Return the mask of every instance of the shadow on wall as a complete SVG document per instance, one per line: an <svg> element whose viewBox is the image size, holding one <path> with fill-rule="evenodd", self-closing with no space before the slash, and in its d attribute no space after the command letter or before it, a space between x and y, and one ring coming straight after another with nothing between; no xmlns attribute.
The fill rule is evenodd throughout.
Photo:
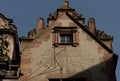
<svg viewBox="0 0 120 81"><path fill-rule="evenodd" d="M106 61L96 65L83 71L76 74L67 78L54 78L56 76L58 75L56 75L52 78L49 78L49 81L117 81L116 78L115 71L117 63L118 56L117 55L113 55L113 57L107 60Z"/></svg>
<svg viewBox="0 0 120 81"><path fill-rule="evenodd" d="M115 72L117 63L118 57L117 55L113 55L113 57L107 60L106 61L96 65L81 72L74 75L68 78L77 78L76 81L118 81L116 80L116 76ZM80 78L81 78L81 80L77 80ZM105 75L102 75L103 74ZM107 77L104 77L105 76Z"/></svg>
<svg viewBox="0 0 120 81"><path fill-rule="evenodd" d="M81 72L76 73L75 75L67 77L69 76L65 77L67 76L63 76L63 74L59 75L55 74L57 75L50 75L48 79L50 81L117 81L116 78L115 72L118 58L118 56L114 54L111 58L99 64L95 65L94 66L87 69ZM30 76L25 79L24 80L24 81L28 81L33 80L39 76L50 73L57 71L54 69L51 70L48 71L50 72L42 73L43 74L39 73L38 75L31 77Z"/></svg>

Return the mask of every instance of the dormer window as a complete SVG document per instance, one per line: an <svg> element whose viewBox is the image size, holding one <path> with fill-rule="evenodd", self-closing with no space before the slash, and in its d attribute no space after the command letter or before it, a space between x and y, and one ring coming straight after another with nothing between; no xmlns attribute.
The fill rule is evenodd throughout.
<svg viewBox="0 0 120 81"><path fill-rule="evenodd" d="M78 36L77 32L78 34L77 29L77 27L56 27L54 28L53 39L53 45L57 47L60 45L70 45L77 46L78 45L78 41L77 38L78 40L77 34Z"/></svg>

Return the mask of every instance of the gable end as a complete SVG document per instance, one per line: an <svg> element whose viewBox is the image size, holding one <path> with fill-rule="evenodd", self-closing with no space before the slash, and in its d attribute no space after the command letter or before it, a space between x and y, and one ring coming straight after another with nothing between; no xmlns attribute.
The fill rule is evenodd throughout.
<svg viewBox="0 0 120 81"><path fill-rule="evenodd" d="M80 27L81 27L82 31L83 30L90 36L97 42L105 49L110 53L112 53L114 52L110 49L103 43L96 37L87 29L82 25L74 18L67 12L66 11L66 15L72 20Z"/></svg>

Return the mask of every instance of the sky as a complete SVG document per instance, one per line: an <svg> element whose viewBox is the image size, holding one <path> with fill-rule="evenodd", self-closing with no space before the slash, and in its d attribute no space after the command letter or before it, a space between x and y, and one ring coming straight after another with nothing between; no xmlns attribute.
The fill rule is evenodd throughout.
<svg viewBox="0 0 120 81"><path fill-rule="evenodd" d="M56 11L56 9L61 7L64 0L0 0L0 13L4 14L7 18L13 19L14 22L12 23L16 25L18 29L18 33L19 37L23 36L27 36L27 34L31 29L36 28L37 21L40 17L44 18L46 25L47 23L47 19L49 15L49 13L52 13ZM77 12L81 13L84 15L86 22L85 22L87 26L87 22L88 18L92 17L95 18L96 22L96 25L97 29L103 30L105 32L110 35L114 36L113 45L114 53L118 55L120 55L119 53L120 47L120 25L119 27L120 21L120 0L68 0L70 5L70 7L75 8ZM120 81L120 61L118 58L117 70L116 68L117 81Z"/></svg>

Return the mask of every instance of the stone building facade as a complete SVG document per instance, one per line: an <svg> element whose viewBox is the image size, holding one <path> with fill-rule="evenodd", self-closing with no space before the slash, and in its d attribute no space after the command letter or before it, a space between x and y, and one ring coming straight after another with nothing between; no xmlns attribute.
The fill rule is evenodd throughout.
<svg viewBox="0 0 120 81"><path fill-rule="evenodd" d="M39 18L37 23L37 27L29 32L27 37L20 37L20 53L19 50L19 45L18 41L17 28L13 23L12 19L10 19L6 18L3 14L0 14L0 81L19 81L32 81L116 81L115 71L117 62L117 56L113 51L112 45L113 37L104 33L103 31L99 30L96 29L95 19L94 18L90 18L88 19L88 23L89 24L85 25L85 19L83 15L84 14L77 13L74 9L69 6L69 2L65 1L62 6L62 7L58 9L53 13L50 14L48 18L48 25L44 26L44 20L43 18Z"/></svg>
<svg viewBox="0 0 120 81"><path fill-rule="evenodd" d="M48 18L48 25L44 26L44 21L43 17L38 19L37 27L29 32L27 37L21 37L20 39L21 47L20 45L21 57L21 65L20 67L23 74L23 76L21 76L19 80L22 81L116 81L115 71L117 62L117 58L116 54L113 53L112 43L113 39L113 37L104 33L103 31L99 30L96 29L95 19L93 18L89 18L88 21L88 25L85 25L85 19L83 15L84 14L77 13L74 9L69 6L69 2L65 1L62 6L62 7L58 9L53 13L50 14Z"/></svg>
<svg viewBox="0 0 120 81"><path fill-rule="evenodd" d="M21 63L20 64L21 74L22 72L23 76L21 76L19 80L22 81L116 81L115 71L117 62L117 55L113 53L112 43L113 39L113 37L104 33L103 31L99 30L96 29L95 19L94 18L90 18L88 19L88 23L89 24L85 25L85 19L83 15L84 14L77 13L74 9L69 6L69 3L70 2L67 1L63 2L62 7L56 10L55 12L50 14L48 18L48 25L44 26L44 20L43 18L39 18L37 23L37 27L29 32L27 37L21 37L20 40Z"/></svg>
<svg viewBox="0 0 120 81"><path fill-rule="evenodd" d="M20 60L19 47L18 38L17 31L17 27L13 24L11 23L13 22L12 19L10 19L6 18L3 14L0 14L0 81L18 81L20 70Z"/></svg>

